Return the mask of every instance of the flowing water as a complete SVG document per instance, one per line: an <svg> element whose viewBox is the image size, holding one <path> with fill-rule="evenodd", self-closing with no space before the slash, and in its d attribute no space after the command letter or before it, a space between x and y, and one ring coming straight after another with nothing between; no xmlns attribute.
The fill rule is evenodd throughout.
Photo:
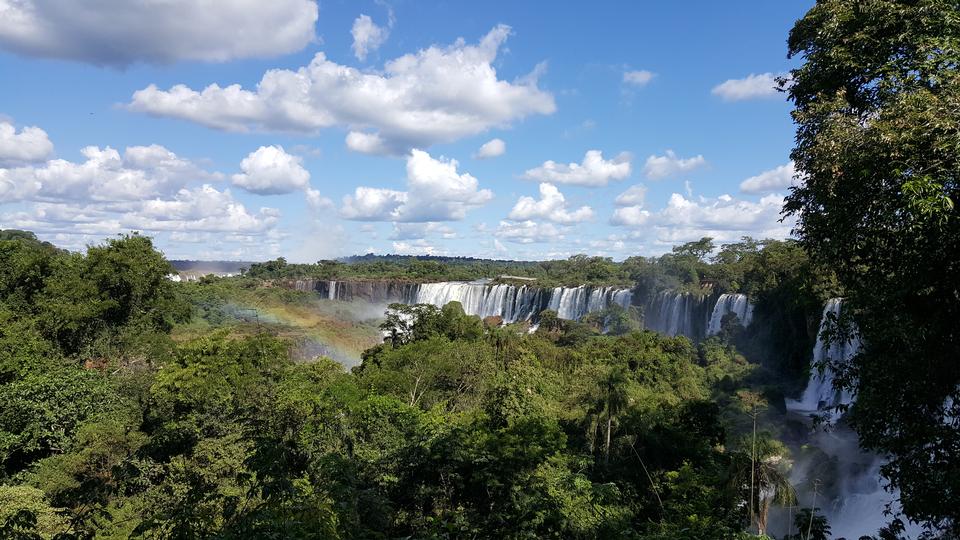
<svg viewBox="0 0 960 540"><path fill-rule="evenodd" d="M615 304L625 308L631 306L632 296L631 290L621 288L584 286L547 289L523 285L497 284L488 281L458 282L413 283L391 281L331 281L297 280L291 285L298 290L315 290L323 297L345 301L362 300L374 303L385 304L394 302L410 304L430 304L441 307L452 301L459 302L467 314L483 317L498 316L506 322L538 320L540 312L546 309L555 310L561 319L579 320L589 313L601 311Z"/></svg>
<svg viewBox="0 0 960 540"><path fill-rule="evenodd" d="M744 328L749 327L752 321L754 307L745 294L730 294L726 293L720 295L712 311L707 327L706 335L714 335L719 333L721 329L723 317L731 313L736 315L740 323Z"/></svg>
<svg viewBox="0 0 960 540"><path fill-rule="evenodd" d="M787 408L791 413L807 417L814 414L823 417L827 422L810 428L807 453L800 449L796 465L791 473L791 480L798 488L802 506L815 504L828 520L834 538L858 538L862 535L873 535L891 519L884 513L888 506L893 510L897 510L898 493L885 490L880 470L884 462L883 457L861 450L856 433L845 424L837 407L852 404L854 397L848 390L836 390L833 385L834 373L828 366L820 372L816 368L825 362L848 362L859 352L861 344L856 328L851 328L848 336L830 332L842 313L843 299L836 298L828 301L823 310L816 343L812 354L811 373L807 386L798 400L787 399ZM920 531L919 527L908 525L906 533L914 539Z"/></svg>

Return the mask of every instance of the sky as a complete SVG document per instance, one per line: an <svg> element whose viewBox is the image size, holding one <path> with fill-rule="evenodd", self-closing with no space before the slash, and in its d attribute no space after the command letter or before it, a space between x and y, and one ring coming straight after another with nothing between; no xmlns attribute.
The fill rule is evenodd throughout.
<svg viewBox="0 0 960 540"><path fill-rule="evenodd" d="M747 235L759 238L788 238L793 221L781 217L782 200L796 180L789 157L794 134L788 101L773 87L799 60L786 58L786 37L812 1L667 2L486 2L255 0L136 2L125 0L0 0L0 228L26 229L64 248L77 250L132 230L151 236L168 258L262 260L282 256L297 263L370 252L542 260L584 253L615 258L660 255L678 244L708 236L722 243Z"/></svg>

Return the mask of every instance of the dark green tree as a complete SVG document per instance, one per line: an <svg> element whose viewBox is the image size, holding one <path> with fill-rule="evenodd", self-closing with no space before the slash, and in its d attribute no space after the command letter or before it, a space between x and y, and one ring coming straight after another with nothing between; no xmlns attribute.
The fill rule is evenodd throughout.
<svg viewBox="0 0 960 540"><path fill-rule="evenodd" d="M848 299L844 306L853 314L865 347L850 365L833 366L841 373L836 382L857 392L851 418L864 446L892 457L883 473L899 491L905 515L959 532L960 496L960 386L960 281L960 217L955 203L960 192L960 20L960 4L955 0L827 0L818 2L790 31L789 54L804 61L783 83L794 106L793 117L797 125L796 146L791 154L802 182L787 199L786 213L797 218L796 234L815 259L835 271Z"/></svg>

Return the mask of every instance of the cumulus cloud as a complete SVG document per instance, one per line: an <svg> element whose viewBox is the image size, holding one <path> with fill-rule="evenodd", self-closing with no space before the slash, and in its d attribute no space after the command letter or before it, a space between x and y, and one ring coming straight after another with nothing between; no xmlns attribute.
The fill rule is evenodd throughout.
<svg viewBox="0 0 960 540"><path fill-rule="evenodd" d="M621 180L627 177L631 171L631 157L628 153L624 152L610 160L605 160L600 150L589 150L580 164L575 163L563 164L548 160L540 166L526 171L523 176L524 179L561 184L576 185L590 187L602 187L612 180Z"/></svg>
<svg viewBox="0 0 960 540"><path fill-rule="evenodd" d="M610 221L612 225L631 227L639 227L647 224L650 218L650 212L644 209L640 206L626 206L615 209Z"/></svg>
<svg viewBox="0 0 960 540"><path fill-rule="evenodd" d="M215 2L198 2L194 0L166 0L158 3L124 0L100 0L96 2L64 2L48 0L0 0L0 47L24 55L72 60L101 65L124 67L139 61L162 64L183 60L222 62L240 58L267 57L298 51L315 39L315 24L318 18L317 3L312 0L272 0L268 2L252 2L244 0L223 0Z"/></svg>
<svg viewBox="0 0 960 540"><path fill-rule="evenodd" d="M104 236L126 231L200 233L204 232L261 234L278 224L280 212L272 208L261 208L256 213L249 210L232 196L229 190L220 191L209 185L205 184L194 188L183 188L171 196L114 204L98 202L41 202L24 211L0 215L0 220L7 226L29 229L37 232L76 235Z"/></svg>
<svg viewBox="0 0 960 540"><path fill-rule="evenodd" d="M733 240L745 235L761 237L786 237L791 227L787 224L779 223L780 213L783 206L783 197L775 194L764 196L757 202L736 199L728 195L722 195L714 199L695 201L675 193L671 196L666 207L657 214L657 225L668 229L675 235L690 231L697 231L692 235L687 234L689 239L701 232L700 236L712 236L720 240Z"/></svg>
<svg viewBox="0 0 960 540"><path fill-rule="evenodd" d="M763 73L761 74L751 74L744 78L740 79L730 79L714 87L711 92L725 101L738 101L754 99L774 97L779 93L777 89L777 75L773 73Z"/></svg>
<svg viewBox="0 0 960 540"><path fill-rule="evenodd" d="M521 196L508 216L510 220L524 221L534 219L541 219L564 224L577 223L593 219L593 210L588 206L584 206L572 211L568 210L565 198L556 186L548 183L541 183L539 187L540 199L538 200L528 196Z"/></svg>
<svg viewBox="0 0 960 540"><path fill-rule="evenodd" d="M614 212L610 220L611 225L631 227L637 227L645 225L648 221L650 216L650 212L644 209L647 188L641 184L630 187L615 198L614 203L617 207Z"/></svg>
<svg viewBox="0 0 960 540"><path fill-rule="evenodd" d="M379 155L395 153L395 150L386 143L378 133L367 133L355 131L350 131L345 139L346 145L349 149L359 153Z"/></svg>
<svg viewBox="0 0 960 540"><path fill-rule="evenodd" d="M264 253L276 247L275 229L280 219L279 211L272 208L248 209L227 190L215 188L211 183L222 180L223 174L211 172L159 145L127 147L122 153L110 147L89 146L81 150L84 160L77 162L59 159L36 164L0 168L0 203L22 202L17 211L0 212L0 228L10 227L31 230L66 247L79 249L106 236L134 230L154 235L213 235L218 246L229 244L239 254Z"/></svg>
<svg viewBox="0 0 960 540"><path fill-rule="evenodd" d="M794 162L791 161L786 164L760 173L741 182L740 186L740 190L745 193L760 193L773 192L785 189L798 184Z"/></svg>
<svg viewBox="0 0 960 540"><path fill-rule="evenodd" d="M309 187L310 174L302 165L302 158L286 153L281 146L270 146L262 146L242 160L240 167L242 172L232 176L232 183L237 186L249 192L264 195L284 194L304 190Z"/></svg>
<svg viewBox="0 0 960 540"><path fill-rule="evenodd" d="M634 237L647 236L657 243L668 244L687 241L709 236L721 241L732 241L746 235L762 238L784 238L789 236L792 223L779 221L784 197L774 194L765 196L756 201L737 199L725 194L715 198L701 198L697 201L674 192L663 209L655 211L645 211L637 207L618 208L611 223L627 227L643 227Z"/></svg>
<svg viewBox="0 0 960 540"><path fill-rule="evenodd" d="M503 155L507 149L504 141L498 138L495 138L483 144L474 155L474 158L479 159L487 159L497 157Z"/></svg>
<svg viewBox="0 0 960 540"><path fill-rule="evenodd" d="M365 61L368 53L375 51L386 41L389 36L389 28L376 25L368 15L362 14L354 21L351 31L353 39L352 49L357 59L361 61Z"/></svg>
<svg viewBox="0 0 960 540"><path fill-rule="evenodd" d="M629 206L643 206L645 202L647 187L641 184L632 186L622 193L617 196L614 201L615 205L622 207Z"/></svg>
<svg viewBox="0 0 960 540"><path fill-rule="evenodd" d="M494 197L489 189L479 189L479 181L468 173L457 172L457 160L435 159L426 152L414 149L407 158L406 170L407 176L407 191L360 186L355 189L354 194L344 197L340 215L347 219L363 221L424 222L454 221L463 219L469 209L484 205Z"/></svg>
<svg viewBox="0 0 960 540"><path fill-rule="evenodd" d="M87 146L80 151L86 159L83 163L77 163L60 159L51 160L43 164L0 169L0 202L9 202L13 200L60 200L64 199L108 202L113 201L135 201L170 193L191 180L215 180L223 177L218 173L209 173L188 160L180 158L161 145L128 147L122 156L118 151L110 147Z"/></svg>
<svg viewBox="0 0 960 540"><path fill-rule="evenodd" d="M233 198L229 190L220 191L208 184L194 189L182 189L171 199L157 199L144 201L139 209L124 215L121 221L131 228L155 231L171 230L197 232L231 232L236 233L263 232L267 227L276 223L280 216L279 210L269 208L261 208L258 214L251 213L240 203Z"/></svg>
<svg viewBox="0 0 960 540"><path fill-rule="evenodd" d="M233 131L269 131L313 133L332 126L344 126L353 132L376 136L382 144L380 151L423 147L442 142L449 142L493 128L507 126L513 121L535 114L552 114L556 108L552 95L537 86L538 69L526 77L510 82L499 79L493 63L510 32L509 26L501 25L494 28L475 45L467 45L462 39L447 47L434 46L388 61L382 72L367 72L332 62L319 52L308 65L297 70L277 69L268 70L253 91L236 84L224 87L214 84L198 91L181 84L164 91L153 85L134 93L128 108L156 116L180 118L218 129ZM371 140L355 137L351 147L375 149Z"/></svg>
<svg viewBox="0 0 960 540"><path fill-rule="evenodd" d="M393 251L398 254L417 255L438 255L443 253L424 239L417 239L419 240L405 241L396 241L392 243Z"/></svg>
<svg viewBox="0 0 960 540"><path fill-rule="evenodd" d="M563 239L563 236L557 228L551 223L538 223L532 220L518 221L520 222L505 220L500 222L494 234L497 238L512 242L524 244L535 243L544 243Z"/></svg>
<svg viewBox="0 0 960 540"><path fill-rule="evenodd" d="M262 146L242 160L240 167L242 172L232 176L232 184L248 192L260 195L278 195L302 191L308 205L315 210L331 208L335 205L329 198L323 197L319 191L310 186L310 174L302 165L302 157L287 153L279 144L270 146Z"/></svg>
<svg viewBox="0 0 960 540"><path fill-rule="evenodd" d="M12 123L0 121L0 165L21 164L42 161L49 157L53 152L53 145L49 139L47 134L43 129L33 126L24 127L18 132Z"/></svg>
<svg viewBox="0 0 960 540"><path fill-rule="evenodd" d="M655 74L646 70L635 70L631 71L625 71L623 74L623 82L636 87L642 87L646 85L654 78Z"/></svg>
<svg viewBox="0 0 960 540"><path fill-rule="evenodd" d="M692 171L705 165L706 161L701 154L691 158L680 158L671 150L667 150L663 156L652 155L647 158L643 171L646 177L653 179L660 179L675 175Z"/></svg>
<svg viewBox="0 0 960 540"><path fill-rule="evenodd" d="M308 187L305 191L305 197L308 204L313 210L330 209L336 207L333 201L327 197L323 197L319 191Z"/></svg>

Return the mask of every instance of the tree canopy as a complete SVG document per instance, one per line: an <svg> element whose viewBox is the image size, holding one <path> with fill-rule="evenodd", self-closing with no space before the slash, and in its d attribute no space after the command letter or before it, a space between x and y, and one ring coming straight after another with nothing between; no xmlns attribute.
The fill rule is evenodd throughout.
<svg viewBox="0 0 960 540"><path fill-rule="evenodd" d="M797 125L796 144L792 154L801 183L787 199L786 211L798 218L796 233L816 262L832 268L847 296L865 347L851 364L834 366L842 375L837 382L857 393L852 419L865 446L892 457L884 472L900 493L906 515L956 528L960 501L960 368L960 283L960 217L955 203L960 191L960 4L954 0L822 0L797 22L789 36L789 52L803 61L783 83L794 106L793 117Z"/></svg>

